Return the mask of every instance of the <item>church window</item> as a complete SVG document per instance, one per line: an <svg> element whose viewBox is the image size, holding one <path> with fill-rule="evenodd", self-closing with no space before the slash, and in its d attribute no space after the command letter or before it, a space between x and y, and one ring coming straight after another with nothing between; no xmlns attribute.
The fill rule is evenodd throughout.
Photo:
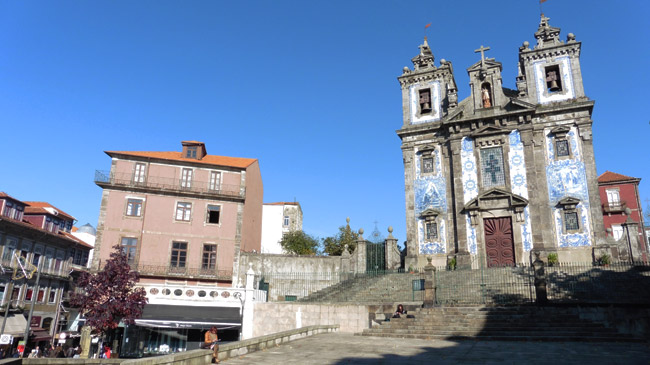
<svg viewBox="0 0 650 365"><path fill-rule="evenodd" d="M419 90L419 96L420 114L424 114L429 113L432 111L431 102L431 90L428 88L424 89Z"/></svg>
<svg viewBox="0 0 650 365"><path fill-rule="evenodd" d="M482 186L485 188L496 186L505 186L505 175L502 148L500 147L492 147L490 148L485 148L480 150L481 164Z"/></svg>
<svg viewBox="0 0 650 365"><path fill-rule="evenodd" d="M428 156L430 157L423 157L422 160L422 173L433 173L434 169L434 160L432 156Z"/></svg>
<svg viewBox="0 0 650 365"><path fill-rule="evenodd" d="M431 221L425 223L426 231L426 239L427 241L431 241L438 238L438 234L437 223L433 221Z"/></svg>
<svg viewBox="0 0 650 365"><path fill-rule="evenodd" d="M557 157L566 157L570 156L570 153L568 140L564 139L557 139L556 142L556 151Z"/></svg>
<svg viewBox="0 0 650 365"><path fill-rule="evenodd" d="M546 84L548 93L561 92L562 90L562 86L560 70L559 65L553 65L545 68Z"/></svg>
<svg viewBox="0 0 650 365"><path fill-rule="evenodd" d="M565 222L565 227L567 232L571 231L575 231L579 230L578 212L574 211L564 212Z"/></svg>

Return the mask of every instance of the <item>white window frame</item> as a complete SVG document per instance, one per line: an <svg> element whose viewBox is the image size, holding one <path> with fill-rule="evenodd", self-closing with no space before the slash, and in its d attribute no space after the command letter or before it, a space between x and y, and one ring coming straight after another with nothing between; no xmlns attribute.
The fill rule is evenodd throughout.
<svg viewBox="0 0 650 365"><path fill-rule="evenodd" d="M175 216L175 220L178 221L185 222L189 222L191 219L192 207L192 203L190 202L177 202L176 205Z"/></svg>
<svg viewBox="0 0 650 365"><path fill-rule="evenodd" d="M623 227L620 225L613 225L611 226L612 230L612 234L614 239L618 241L620 239L623 237L624 231Z"/></svg>
<svg viewBox="0 0 650 365"><path fill-rule="evenodd" d="M608 205L611 207L616 207L620 205L620 193L618 189L606 189L606 193Z"/></svg>
<svg viewBox="0 0 650 365"><path fill-rule="evenodd" d="M215 191L220 190L221 184L222 173L219 171L211 171L210 174L209 186L209 190Z"/></svg>
<svg viewBox="0 0 650 365"><path fill-rule="evenodd" d="M223 209L222 205L218 204L207 204L206 207L206 214L205 223L207 224L216 225L220 225L222 221L223 215ZM218 207L219 215L219 222L217 223L211 223L209 222L211 207Z"/></svg>
<svg viewBox="0 0 650 365"><path fill-rule="evenodd" d="M289 215L285 215L283 219L283 225L284 227L288 227L290 224L290 217Z"/></svg>
<svg viewBox="0 0 650 365"><path fill-rule="evenodd" d="M146 164L144 163L135 163L134 172L133 182L136 183L143 183L145 182L146 174Z"/></svg>
<svg viewBox="0 0 650 365"><path fill-rule="evenodd" d="M188 189L190 189L192 185L193 169L189 168L182 168L181 171L181 179L180 184L181 182L181 188Z"/></svg>

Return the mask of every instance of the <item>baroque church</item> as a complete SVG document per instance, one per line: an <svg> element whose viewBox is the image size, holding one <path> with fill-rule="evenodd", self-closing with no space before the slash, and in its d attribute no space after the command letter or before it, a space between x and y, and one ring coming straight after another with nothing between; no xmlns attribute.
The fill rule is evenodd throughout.
<svg viewBox="0 0 650 365"><path fill-rule="evenodd" d="M422 266L430 256L436 266L454 262L458 267L499 266L529 263L537 251L544 258L555 252L560 261L593 261L597 248L606 246L594 158L591 119L594 101L585 96L579 61L581 44L571 32L564 41L560 39L560 29L549 25L549 18L542 15L533 47L526 40L519 49L518 73L515 90L502 87L501 62L487 57L483 46L474 52L480 53L480 60L468 68L471 96L459 101L452 63L441 58L437 67L426 37L418 55L412 59L413 69L405 67L399 79L402 90L403 126L396 132L401 140L404 165L407 230L407 253L405 265Z"/></svg>

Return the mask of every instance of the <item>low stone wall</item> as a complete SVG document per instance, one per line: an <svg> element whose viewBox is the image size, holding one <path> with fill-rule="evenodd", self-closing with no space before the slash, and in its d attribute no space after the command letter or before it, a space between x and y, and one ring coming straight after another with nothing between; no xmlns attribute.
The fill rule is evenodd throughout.
<svg viewBox="0 0 650 365"><path fill-rule="evenodd" d="M75 365L84 364L120 364L126 361L128 359L85 359L63 358L22 358L22 364L77 364ZM4 365L6 363L0 363Z"/></svg>
<svg viewBox="0 0 650 365"><path fill-rule="evenodd" d="M212 359L212 350L199 349L162 356L142 358L140 359L65 359L52 358L30 359L15 359L0 361L0 364L9 364L13 365L24 364L92 364L159 365L169 364L184 365L198 365L209 364ZM236 342L220 345L219 352L219 360L242 356L246 354L281 345L295 340L322 333L333 332L338 332L339 325L326 325L324 326L309 326L287 331L280 332Z"/></svg>
<svg viewBox="0 0 650 365"><path fill-rule="evenodd" d="M338 325L341 332L357 333L369 327L369 310L367 305L341 304L330 304L285 302L283 303L255 303L254 310L254 322L253 337L268 335L278 331L284 331L291 330L305 326L324 325Z"/></svg>
<svg viewBox="0 0 650 365"><path fill-rule="evenodd" d="M220 346L219 351L219 360L237 357L245 355L245 354L270 348L296 340L321 333L334 332L338 332L340 326L336 325L322 325L320 326L309 326L291 330L275 333L269 335L256 337L247 340L239 341Z"/></svg>
<svg viewBox="0 0 650 365"><path fill-rule="evenodd" d="M242 252L240 257L239 274L239 278L244 278L249 267L252 267L256 275L263 273L276 273L280 272L291 273L317 273L334 272L338 273L341 269L341 256L305 256L278 254L265 254Z"/></svg>

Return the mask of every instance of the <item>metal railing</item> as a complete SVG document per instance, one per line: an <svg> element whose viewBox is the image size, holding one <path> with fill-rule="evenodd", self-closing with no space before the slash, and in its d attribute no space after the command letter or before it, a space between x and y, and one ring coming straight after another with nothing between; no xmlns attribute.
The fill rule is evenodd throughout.
<svg viewBox="0 0 650 365"><path fill-rule="evenodd" d="M161 276L181 278L189 278L227 280L231 280L233 271L232 268L207 268L191 266L183 267L168 265L162 265L158 263L137 262L139 263L130 263L132 270L136 271L142 276ZM105 265L105 261L100 264L100 271Z"/></svg>
<svg viewBox="0 0 650 365"><path fill-rule="evenodd" d="M561 263L545 267L547 287L547 295L550 302L577 303L626 303L630 304L637 303L650 303L650 264L646 262L617 262L605 265L598 265L587 263Z"/></svg>
<svg viewBox="0 0 650 365"><path fill-rule="evenodd" d="M379 271L359 274L327 272L323 273L266 273L255 278L262 288L267 288L269 301L342 302L375 303L420 301L424 299L424 282L426 278L424 272L405 273L401 271ZM552 303L650 303L650 264L646 262L637 263L620 262L601 266L591 263L563 263L544 267L548 301ZM434 285L437 305L522 305L536 302L535 275L533 266L519 264L515 267L480 267L476 269L455 270L445 267L436 268Z"/></svg>
<svg viewBox="0 0 650 365"><path fill-rule="evenodd" d="M616 202L612 202L604 203L602 205L603 211L607 213L614 212L620 212L624 211L627 207L626 202L624 201L620 201Z"/></svg>
<svg viewBox="0 0 650 365"><path fill-rule="evenodd" d="M152 176L148 176L139 180L135 178L132 173L121 173L108 171L96 170L94 180L97 185L109 185L115 187L121 186L133 188L142 188L171 191L182 193L195 193L209 195L245 198L245 187L238 185L234 185L220 184L219 189L210 189L208 181L202 181L192 180L188 182L180 179Z"/></svg>
<svg viewBox="0 0 650 365"><path fill-rule="evenodd" d="M489 305L522 304L535 302L534 273L532 266L513 267L484 268L464 270L448 270L444 267L437 268L435 275L436 304L443 305Z"/></svg>

